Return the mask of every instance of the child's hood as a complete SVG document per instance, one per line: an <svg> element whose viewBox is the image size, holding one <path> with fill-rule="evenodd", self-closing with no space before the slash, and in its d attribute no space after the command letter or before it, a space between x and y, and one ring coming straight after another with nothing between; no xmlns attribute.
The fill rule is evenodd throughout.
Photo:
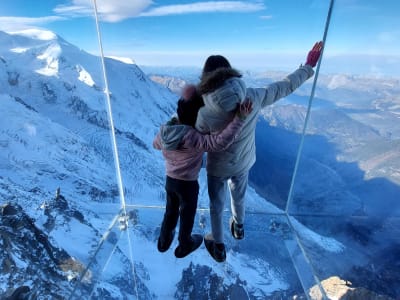
<svg viewBox="0 0 400 300"><path fill-rule="evenodd" d="M160 134L161 144L163 149L166 150L177 150L181 144L183 140L183 138L186 134L190 128L190 126L180 124L176 125L171 125L168 124L161 126Z"/></svg>

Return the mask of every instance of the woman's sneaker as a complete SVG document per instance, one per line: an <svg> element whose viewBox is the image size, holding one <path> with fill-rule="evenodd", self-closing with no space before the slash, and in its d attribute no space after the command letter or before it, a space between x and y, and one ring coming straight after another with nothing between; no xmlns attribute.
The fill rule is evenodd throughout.
<svg viewBox="0 0 400 300"><path fill-rule="evenodd" d="M199 234L192 234L190 243L186 245L183 245L179 244L174 253L177 258L182 258L186 256L194 251L198 248L199 248L202 243L203 239L203 236Z"/></svg>
<svg viewBox="0 0 400 300"><path fill-rule="evenodd" d="M232 219L231 217L230 222L231 233L234 238L240 240L244 238L244 228L243 224L239 224L235 222L233 218Z"/></svg>
<svg viewBox="0 0 400 300"><path fill-rule="evenodd" d="M225 247L223 243L215 243L215 242L211 234L209 234L204 237L204 241L206 248L211 256L218 262L224 262L226 259L226 254Z"/></svg>

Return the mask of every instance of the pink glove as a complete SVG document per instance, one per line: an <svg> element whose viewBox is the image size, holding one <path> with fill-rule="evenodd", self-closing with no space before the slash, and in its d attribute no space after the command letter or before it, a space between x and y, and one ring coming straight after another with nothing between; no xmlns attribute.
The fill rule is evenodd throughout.
<svg viewBox="0 0 400 300"><path fill-rule="evenodd" d="M323 46L323 42L321 40L320 42L316 42L315 44L308 54L307 59L305 64L312 66L310 67L315 67L320 57Z"/></svg>
<svg viewBox="0 0 400 300"><path fill-rule="evenodd" d="M186 100L189 100L194 94L196 90L196 86L194 85L187 85L183 87L182 92L182 98Z"/></svg>

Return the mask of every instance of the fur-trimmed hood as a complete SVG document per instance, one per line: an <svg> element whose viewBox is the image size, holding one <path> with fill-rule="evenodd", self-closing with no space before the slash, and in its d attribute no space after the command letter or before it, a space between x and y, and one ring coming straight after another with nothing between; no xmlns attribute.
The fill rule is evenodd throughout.
<svg viewBox="0 0 400 300"><path fill-rule="evenodd" d="M216 112L221 112L231 113L235 111L238 105L244 101L246 94L246 86L244 82L240 77L241 77L240 73L234 69L230 68L219 68L214 71L207 73L203 78L199 85L199 93L202 95L205 106L201 110L210 110Z"/></svg>
<svg viewBox="0 0 400 300"><path fill-rule="evenodd" d="M241 76L239 72L231 68L220 68L205 75L199 86L199 92L202 94L204 105L199 111L196 123L196 128L202 132L209 132L213 133L221 131L233 117L239 104L243 102L246 96L246 86L244 82L240 77Z"/></svg>
<svg viewBox="0 0 400 300"><path fill-rule="evenodd" d="M206 94L214 91L223 85L226 80L235 77L239 78L242 76L239 71L235 70L237 69L222 67L224 68L219 68L202 76L201 80L198 86L198 92L201 94Z"/></svg>

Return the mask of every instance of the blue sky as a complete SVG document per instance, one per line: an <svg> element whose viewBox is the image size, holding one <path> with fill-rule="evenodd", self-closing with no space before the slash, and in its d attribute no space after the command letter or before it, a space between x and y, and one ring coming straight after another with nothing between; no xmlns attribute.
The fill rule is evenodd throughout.
<svg viewBox="0 0 400 300"><path fill-rule="evenodd" d="M308 51L315 41L322 39L330 0L201 1L97 0L101 31L105 55L113 56L128 57L140 64L171 65L190 65L201 66L209 54L221 54L227 56L236 67L272 67L276 66L289 67L303 62ZM398 55L400 47L400 23L398 16L400 9L400 0L336 0L325 51L326 57L351 56L372 68L376 68L381 61L365 61L364 57L369 55L389 57L395 64L399 64ZM45 28L55 32L70 42L92 53L99 54L96 31L93 15L93 0L1 0L0 5L0 30L13 31L27 27Z"/></svg>

